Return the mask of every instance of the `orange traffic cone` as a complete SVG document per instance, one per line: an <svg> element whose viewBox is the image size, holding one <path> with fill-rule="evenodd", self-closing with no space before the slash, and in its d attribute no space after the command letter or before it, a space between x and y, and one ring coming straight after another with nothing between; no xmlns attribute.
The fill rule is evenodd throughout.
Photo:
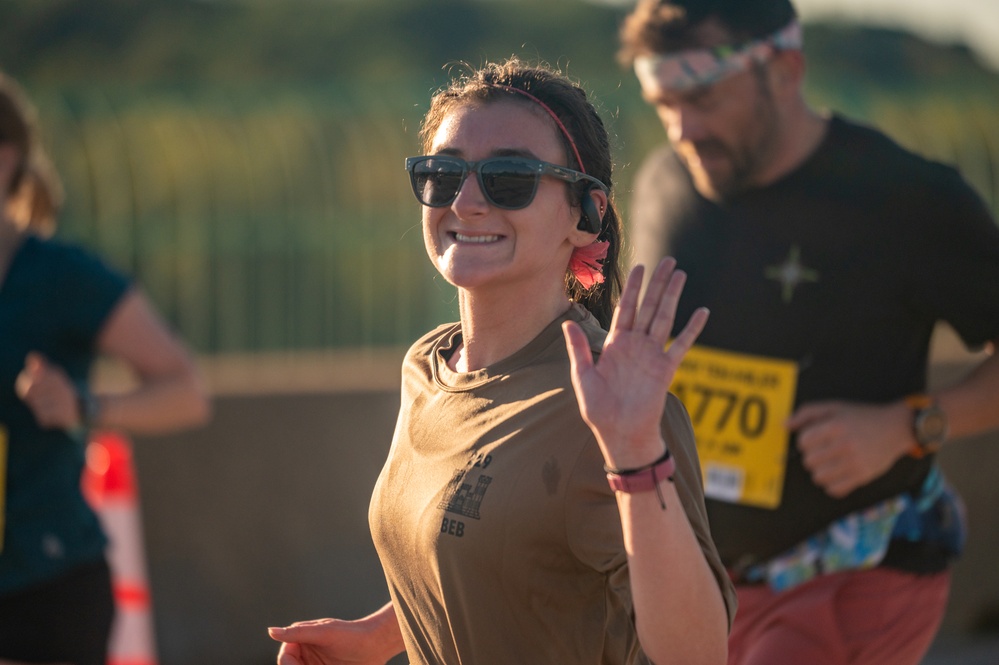
<svg viewBox="0 0 999 665"><path fill-rule="evenodd" d="M110 541L108 557L111 570L116 611L110 639L107 665L157 665L151 606L140 517L137 502L137 490L130 443L123 435L112 432L92 433L86 452L87 461L82 480L83 493L98 515Z"/></svg>

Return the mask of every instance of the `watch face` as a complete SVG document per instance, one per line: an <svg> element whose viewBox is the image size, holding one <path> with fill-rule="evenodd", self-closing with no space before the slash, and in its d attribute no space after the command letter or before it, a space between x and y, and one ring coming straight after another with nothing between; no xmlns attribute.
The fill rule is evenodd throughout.
<svg viewBox="0 0 999 665"><path fill-rule="evenodd" d="M947 431L947 422L945 413L938 407L930 406L917 412L914 423L915 435L920 445L926 447L937 447L941 445L946 437Z"/></svg>

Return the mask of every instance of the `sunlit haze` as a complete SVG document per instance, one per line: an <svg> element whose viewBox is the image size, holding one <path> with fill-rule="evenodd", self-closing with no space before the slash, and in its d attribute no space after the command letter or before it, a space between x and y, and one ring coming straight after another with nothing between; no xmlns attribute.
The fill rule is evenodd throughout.
<svg viewBox="0 0 999 665"><path fill-rule="evenodd" d="M965 43L978 53L985 62L995 69L999 69L999 0L949 0L945 3L938 0L794 0L803 20L808 21L832 18L842 18L874 25L907 29L920 35L936 41Z"/></svg>
<svg viewBox="0 0 999 665"><path fill-rule="evenodd" d="M805 22L830 19L840 19L877 26L904 29L934 41L946 43L965 43L979 55L984 63L999 71L999 0L873 0L792 0ZM590 0L596 2L626 6L634 4L634 0Z"/></svg>

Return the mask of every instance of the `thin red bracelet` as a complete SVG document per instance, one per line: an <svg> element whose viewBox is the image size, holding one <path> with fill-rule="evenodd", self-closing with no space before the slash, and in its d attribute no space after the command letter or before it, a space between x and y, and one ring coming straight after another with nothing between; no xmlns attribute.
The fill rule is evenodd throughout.
<svg viewBox="0 0 999 665"><path fill-rule="evenodd" d="M659 484L664 478L672 481L676 468L676 462L667 448L661 457L649 464L639 468L624 470L614 469L604 465L607 479L610 486L613 490L627 493L638 493L652 491L656 491L662 507L666 508Z"/></svg>

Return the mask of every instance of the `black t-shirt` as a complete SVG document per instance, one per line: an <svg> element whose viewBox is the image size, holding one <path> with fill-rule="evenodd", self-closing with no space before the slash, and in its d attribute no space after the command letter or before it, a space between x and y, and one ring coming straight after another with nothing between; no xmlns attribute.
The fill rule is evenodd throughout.
<svg viewBox="0 0 999 665"><path fill-rule="evenodd" d="M953 169L909 153L875 130L833 116L821 146L802 166L770 186L746 192L720 205L700 197L674 153L666 145L649 156L636 181L630 234L638 263L652 265L665 254L673 255L689 276L676 321L683 325L697 306L709 306L712 316L698 341L701 345L798 362L799 372L795 405L830 398L882 404L925 389L929 342L937 320L946 320L972 348L999 337L999 230L980 199ZM775 510L707 500L713 536L727 566L768 559L819 531L839 517L907 490L918 490L933 460L902 459L883 477L837 501L812 482L793 443L789 448L782 501Z"/></svg>

